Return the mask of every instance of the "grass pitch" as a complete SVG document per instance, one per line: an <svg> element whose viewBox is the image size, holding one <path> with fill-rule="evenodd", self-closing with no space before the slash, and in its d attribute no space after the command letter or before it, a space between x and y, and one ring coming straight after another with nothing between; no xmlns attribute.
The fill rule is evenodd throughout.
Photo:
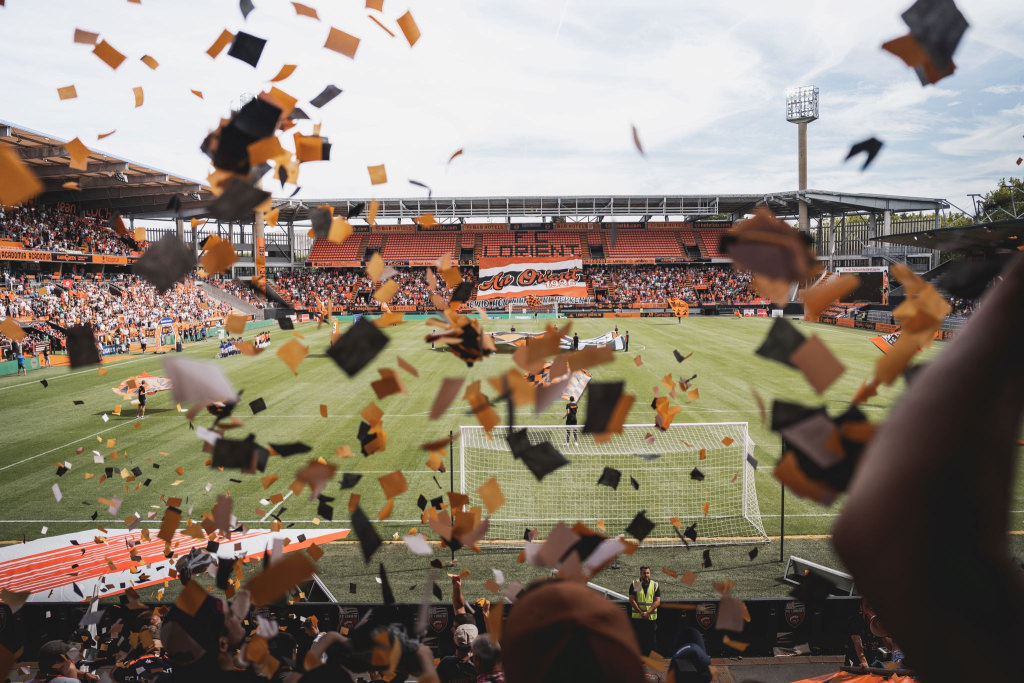
<svg viewBox="0 0 1024 683"><path fill-rule="evenodd" d="M392 341L357 377L350 379L323 353L329 342L329 326L299 325L297 330L311 349L295 376L274 354L292 333L273 329L271 349L257 357L235 356L214 361L218 346L214 340L187 348L184 355L218 364L244 394L235 414L246 424L229 435L239 439L252 431L261 444L301 441L313 447L312 454L271 459L266 473L277 472L280 480L264 491L259 476L209 469L199 441L167 391L150 397L146 419L136 428L135 410L110 391L121 381L142 372L164 376L160 356L149 355L104 365L108 372L56 368L0 378L0 406L4 426L0 455L0 540L11 542L39 538L45 525L50 535L105 526L121 527L126 516L157 511L157 519L143 523L157 527L164 505L161 496L182 498L195 519L211 509L218 493L230 492L238 518L251 527L269 526L271 511L298 528L311 528L318 506L305 495L288 497L279 505L260 503L275 493L285 494L295 472L312 457L322 456L340 469L365 475L354 490L371 520L386 502L377 477L402 468L410 490L396 499L391 519L377 526L383 538L419 525L418 494L431 498L448 490L448 477L429 470L420 444L477 423L461 398L436 422L427 417L441 378L465 375L467 382L489 378L514 367L509 355L494 355L470 368L450 353L432 351L422 338L429 329L417 321L384 330ZM794 321L806 335L817 334L846 365L846 373L820 398L797 371L754 355L772 321L754 318L628 319L574 319L573 328L583 339L607 332L615 325L630 332L630 351L592 370L594 381L625 379L628 391L638 395L626 423L652 424L651 389L666 373L696 375L701 399L684 406L676 422L747 421L760 466L756 479L762 521L770 537L780 535L780 485L770 474L779 452L779 437L762 424L751 386L769 403L775 398L826 406L833 415L843 410L862 380L870 376L879 353L867 339L874 333ZM740 581L735 594L749 596L781 595L778 543L760 546L757 559L748 558L749 546L711 549L715 565L691 588L663 578L665 598L684 599L713 595L710 582L727 576ZM333 543L320 563L322 577L339 599L379 601L375 565L365 566L356 544ZM492 566L525 583L541 572L516 563L516 551L488 549L479 555L460 550L459 563L475 570L467 584L468 595L481 595ZM682 549L649 550L624 559L622 570L598 578L614 589L623 590L639 564L699 571L701 552ZM841 504L826 508L787 495L785 503L786 536L827 536ZM363 458L356 435L361 410L373 400L385 411L386 451ZM399 592L403 583L422 585L425 560L410 555L402 544L379 551ZM378 378L376 368L397 367L397 355L419 369L419 378L401 374L410 393L377 400L368 383ZM786 539L786 552L838 566L826 538ZM881 421L904 388L902 380L861 406L872 421ZM349 528L346 491L326 489L336 499L334 520L320 522L321 528ZM487 330L542 331L547 320L486 321ZM528 419L531 424L562 424L563 401ZM99 483L106 467L131 469L139 466L144 476L127 485L119 475ZM1013 496L1014 520L1024 511L1024 482L1018 477ZM120 514L113 518L96 498L123 497ZM253 416L246 403L262 396L268 409ZM672 349L695 354L680 367L672 356ZM349 445L357 456L338 460L335 448ZM935 342L922 359L941 353L943 343ZM57 482L65 498L56 503L50 487ZM57 464L70 461L73 468L58 478ZM111 415L116 403L123 403L122 417ZM104 464L94 464L94 448L104 456ZM537 499L538 515L545 516L545 501ZM196 424L209 425L213 417L201 416ZM348 583L357 583L357 594L348 594ZM581 402L581 423L586 410L586 394ZM418 600L418 589L404 598Z"/></svg>

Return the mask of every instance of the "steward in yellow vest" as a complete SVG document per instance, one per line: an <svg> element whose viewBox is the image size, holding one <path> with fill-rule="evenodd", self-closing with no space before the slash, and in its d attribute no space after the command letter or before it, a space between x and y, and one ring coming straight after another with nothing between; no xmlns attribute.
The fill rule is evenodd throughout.
<svg viewBox="0 0 1024 683"><path fill-rule="evenodd" d="M645 655L655 648L656 640L657 609L661 601L660 590L657 582L651 580L651 572L649 567L643 566L640 571L640 579L632 582L629 591L632 622L642 651Z"/></svg>
<svg viewBox="0 0 1024 683"><path fill-rule="evenodd" d="M655 594L659 592L659 587L657 581L650 581L645 588L641 580L637 580L632 583L630 594L633 598L632 602L631 617L634 619L642 619L657 620L658 615L655 603Z"/></svg>

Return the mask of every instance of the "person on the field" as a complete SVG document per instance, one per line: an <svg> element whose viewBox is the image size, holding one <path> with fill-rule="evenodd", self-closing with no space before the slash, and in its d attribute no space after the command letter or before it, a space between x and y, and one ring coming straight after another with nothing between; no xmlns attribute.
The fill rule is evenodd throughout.
<svg viewBox="0 0 1024 683"><path fill-rule="evenodd" d="M49 349L46 345L42 349L42 367L52 367L49 354Z"/></svg>
<svg viewBox="0 0 1024 683"><path fill-rule="evenodd" d="M144 355L146 352L147 345L145 333L140 331L139 338L141 349L141 353Z"/></svg>
<svg viewBox="0 0 1024 683"><path fill-rule="evenodd" d="M145 382L141 381L136 392L138 397L139 404L137 408L137 418L141 419L145 417L147 395Z"/></svg>
<svg viewBox="0 0 1024 683"><path fill-rule="evenodd" d="M661 602L660 589L658 583L652 580L650 567L645 565L640 568L640 579L632 582L629 589L629 600L631 608L631 618L640 646L641 651L645 656L655 649L657 636L656 631L658 613L658 607Z"/></svg>
<svg viewBox="0 0 1024 683"><path fill-rule="evenodd" d="M574 397L570 396L564 417L567 427L578 425L577 418L578 405ZM573 436L574 443L578 443L578 430L572 429L566 429L566 444L568 445L570 441L570 434Z"/></svg>
<svg viewBox="0 0 1024 683"><path fill-rule="evenodd" d="M629 348L629 332L630 331L626 330L624 336L624 351L628 352Z"/></svg>
<svg viewBox="0 0 1024 683"><path fill-rule="evenodd" d="M574 333L572 341L572 350L575 350L574 351L579 349L579 338L577 333Z"/></svg>
<svg viewBox="0 0 1024 683"><path fill-rule="evenodd" d="M20 344L17 347L16 355L17 365L17 375L25 374L27 377L27 371L25 363L25 358L23 350Z"/></svg>

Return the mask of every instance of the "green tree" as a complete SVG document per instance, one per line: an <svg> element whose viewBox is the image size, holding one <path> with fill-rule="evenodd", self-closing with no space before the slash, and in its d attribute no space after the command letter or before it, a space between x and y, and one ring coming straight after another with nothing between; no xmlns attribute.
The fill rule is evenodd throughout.
<svg viewBox="0 0 1024 683"><path fill-rule="evenodd" d="M1000 179L997 188L985 194L983 198L978 204L979 221L987 220L996 221L1016 218L1024 216L1024 178L1011 178Z"/></svg>

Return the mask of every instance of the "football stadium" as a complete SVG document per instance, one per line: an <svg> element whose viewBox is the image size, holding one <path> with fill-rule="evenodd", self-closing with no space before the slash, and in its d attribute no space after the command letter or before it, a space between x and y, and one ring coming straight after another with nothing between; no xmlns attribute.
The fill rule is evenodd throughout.
<svg viewBox="0 0 1024 683"><path fill-rule="evenodd" d="M0 114L0 502L0 671L9 681L359 681L870 681L1021 680L1024 668L1014 653L1024 620L1024 478L1018 472L1024 407L1024 181L1010 177L1022 159L985 167L983 186L963 168L945 185L918 172L908 195L902 182L839 175L807 151L829 92L803 85L770 95L798 145L782 145L790 190L771 191L741 174L729 193L644 192L641 182L620 195L553 191L538 167L531 194L481 194L471 177L494 170L493 158L459 177L475 153L469 144L442 154L441 171L414 181L418 146L401 137L373 144L383 163L362 163L359 128L340 111L375 104L361 82L291 90L291 72L353 62L370 84L400 69L430 69L455 7L396 7L372 0L352 11L290 3L191 8L209 30L178 43L154 35L151 52L117 47L99 23L142 30L168 10L148 5L55 18L16 0L0 3L0 18L31 27L50 22L86 66L62 70L46 59L30 70L60 97ZM958 71L952 60L973 15L950 0L918 0L908 8L866 9L900 21L907 35L868 38L915 91L941 92L979 66L972 52ZM135 106L191 109L218 95L234 99L175 130L110 114L123 133L64 135L87 120L127 59ZM197 52L205 73L183 97L168 90L177 50ZM327 41L271 76L295 21ZM625 122L626 157L651 169L668 164L638 125ZM886 142L849 140L849 158L867 178ZM554 37L587 24L567 2ZM268 76L231 85L232 70L267 66ZM810 189L808 160L837 190ZM401 116L434 116L436 105L413 101ZM532 187L528 169L508 172L511 187ZM397 45L423 62L395 67ZM178 174L161 169L189 144Z"/></svg>

